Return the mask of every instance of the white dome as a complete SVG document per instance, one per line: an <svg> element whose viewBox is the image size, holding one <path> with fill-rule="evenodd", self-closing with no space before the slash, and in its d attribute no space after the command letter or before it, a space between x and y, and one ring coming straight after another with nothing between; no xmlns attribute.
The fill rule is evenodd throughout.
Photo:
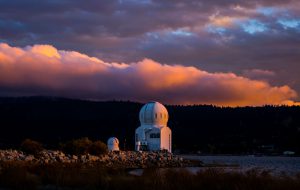
<svg viewBox="0 0 300 190"><path fill-rule="evenodd" d="M164 105L158 102L149 102L142 107L139 114L139 118L141 123L141 125L154 125L158 127L162 127L167 125L168 119L168 112Z"/></svg>
<svg viewBox="0 0 300 190"><path fill-rule="evenodd" d="M119 140L115 137L110 137L107 142L107 145L119 145Z"/></svg>
<svg viewBox="0 0 300 190"><path fill-rule="evenodd" d="M119 141L116 137L113 137L109 138L107 142L107 146L109 151L119 151Z"/></svg>

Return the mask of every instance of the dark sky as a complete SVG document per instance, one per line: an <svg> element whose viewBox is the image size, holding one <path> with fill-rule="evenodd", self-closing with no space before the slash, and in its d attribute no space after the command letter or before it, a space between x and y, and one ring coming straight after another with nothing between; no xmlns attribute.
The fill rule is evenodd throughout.
<svg viewBox="0 0 300 190"><path fill-rule="evenodd" d="M88 0L84 1L72 0L0 0L0 82L0 95L53 95L103 100L116 99L146 101L153 99L168 103L177 104L205 103L210 104L227 105L294 104L295 101L300 101L300 0L294 0L187 0L183 1L173 0Z"/></svg>

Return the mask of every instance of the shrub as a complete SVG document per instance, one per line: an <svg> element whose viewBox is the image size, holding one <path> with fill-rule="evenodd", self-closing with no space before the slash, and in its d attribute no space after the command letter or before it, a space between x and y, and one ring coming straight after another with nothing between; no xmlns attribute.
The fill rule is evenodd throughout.
<svg viewBox="0 0 300 190"><path fill-rule="evenodd" d="M108 151L106 144L101 141L97 141L93 142L87 137L83 137L83 138L73 140L68 142L64 144L60 144L61 148L64 152L68 154L79 155L90 154L97 155L101 155L107 153Z"/></svg>
<svg viewBox="0 0 300 190"><path fill-rule="evenodd" d="M63 145L63 151L69 154L79 155L86 154L89 152L89 148L91 147L92 143L93 142L86 137L85 137L83 138L82 138L70 141Z"/></svg>
<svg viewBox="0 0 300 190"><path fill-rule="evenodd" d="M21 150L29 154L37 155L39 152L43 150L43 148L42 144L36 141L29 139L24 140L21 144Z"/></svg>
<svg viewBox="0 0 300 190"><path fill-rule="evenodd" d="M108 151L107 145L101 141L98 140L98 141L93 142L91 146L90 145L89 153L95 155L99 155L106 154Z"/></svg>

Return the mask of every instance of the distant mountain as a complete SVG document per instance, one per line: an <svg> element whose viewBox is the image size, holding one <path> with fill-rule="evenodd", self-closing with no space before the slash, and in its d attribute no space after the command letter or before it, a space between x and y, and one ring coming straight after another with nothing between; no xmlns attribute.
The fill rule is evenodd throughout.
<svg viewBox="0 0 300 190"><path fill-rule="evenodd" d="M247 153L251 154L256 153L280 153L286 150L296 151L299 155L300 151L300 107L273 106L257 107L224 108L205 105L195 105L193 106L167 106L170 116L169 125L173 133L173 146L175 150L188 151L200 151L204 153L231 153L236 154ZM102 102L50 97L31 97L7 98L1 97L0 102L0 148L4 148L14 146L18 146L20 142L26 138L31 138L42 142L50 148L57 146L59 142L63 142L72 139L86 136L92 139L99 139L105 142L111 136L115 136L121 140L121 148L134 149L134 130L139 126L138 113L143 104L139 103L120 101L110 101Z"/></svg>

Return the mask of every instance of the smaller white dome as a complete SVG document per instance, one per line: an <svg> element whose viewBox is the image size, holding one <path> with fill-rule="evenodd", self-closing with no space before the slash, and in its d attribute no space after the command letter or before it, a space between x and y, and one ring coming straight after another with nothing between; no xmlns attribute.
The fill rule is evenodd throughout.
<svg viewBox="0 0 300 190"><path fill-rule="evenodd" d="M153 125L160 128L161 127L166 126L168 121L168 112L164 105L158 102L154 102L154 101L146 104L142 107L139 114L139 118L141 123L141 125Z"/></svg>
<svg viewBox="0 0 300 190"><path fill-rule="evenodd" d="M115 137L110 137L107 142L107 146L109 151L119 151L119 140Z"/></svg>

